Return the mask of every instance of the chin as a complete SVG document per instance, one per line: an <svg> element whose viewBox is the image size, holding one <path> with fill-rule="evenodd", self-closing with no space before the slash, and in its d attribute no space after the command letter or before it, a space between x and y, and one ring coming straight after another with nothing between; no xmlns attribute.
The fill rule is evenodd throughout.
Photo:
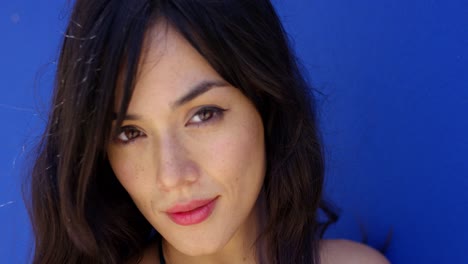
<svg viewBox="0 0 468 264"><path fill-rule="evenodd" d="M185 243L189 241L183 241L186 242L178 247L176 247L180 252L186 255L194 257L198 256L211 255L216 254L216 253L221 251L226 245L226 243L222 243L221 241L191 241L190 245Z"/></svg>

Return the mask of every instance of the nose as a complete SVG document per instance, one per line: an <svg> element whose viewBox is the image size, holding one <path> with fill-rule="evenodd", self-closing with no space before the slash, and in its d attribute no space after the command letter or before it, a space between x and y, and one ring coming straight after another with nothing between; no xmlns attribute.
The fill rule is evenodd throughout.
<svg viewBox="0 0 468 264"><path fill-rule="evenodd" d="M188 146L174 134L170 134L159 140L159 147L157 151L157 163L156 177L158 186L164 190L168 190L192 184L198 180L199 176L199 169L195 161L192 160L189 155Z"/></svg>

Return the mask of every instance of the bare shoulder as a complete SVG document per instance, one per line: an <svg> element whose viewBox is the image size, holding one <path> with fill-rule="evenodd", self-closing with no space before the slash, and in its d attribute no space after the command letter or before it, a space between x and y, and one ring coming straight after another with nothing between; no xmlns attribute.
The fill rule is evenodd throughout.
<svg viewBox="0 0 468 264"><path fill-rule="evenodd" d="M139 256L135 256L125 263L127 264L159 264L159 255L158 248L157 244L154 242L147 246L143 252L143 255Z"/></svg>
<svg viewBox="0 0 468 264"><path fill-rule="evenodd" d="M335 240L321 240L320 245L320 258L322 264L390 264L390 262L380 253L376 250L370 247L363 244L348 240L340 239Z"/></svg>

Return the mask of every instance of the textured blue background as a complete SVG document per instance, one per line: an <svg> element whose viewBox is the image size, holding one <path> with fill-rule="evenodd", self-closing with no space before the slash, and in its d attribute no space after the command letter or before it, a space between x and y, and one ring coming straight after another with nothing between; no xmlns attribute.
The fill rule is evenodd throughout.
<svg viewBox="0 0 468 264"><path fill-rule="evenodd" d="M275 3L311 82L323 95L319 96L321 121L327 156L327 194L341 210L341 220L329 230L326 237L342 237L360 241L365 231L372 246L381 248L389 231L393 229L393 237L386 256L394 263L468 263L468 177L468 2L464 0L416 0L410 1L276 0ZM56 60L69 6L65 0L18 0L0 2L0 75L1 79L0 114L0 263L26 263L31 234L21 196L20 185L27 163L27 151L36 140L44 124Z"/></svg>

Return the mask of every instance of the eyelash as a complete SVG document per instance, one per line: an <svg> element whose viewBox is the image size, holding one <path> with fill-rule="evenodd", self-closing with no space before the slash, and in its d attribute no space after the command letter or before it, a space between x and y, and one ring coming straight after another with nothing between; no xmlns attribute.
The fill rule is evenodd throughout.
<svg viewBox="0 0 468 264"><path fill-rule="evenodd" d="M185 126L186 127L190 125L194 125L197 127L203 126L216 121L223 117L223 113L227 110L218 107L212 106L208 106L202 108L195 113L187 123ZM117 135L114 140L118 143L125 144L131 143L139 137L146 135L137 128L133 126L124 126L120 128L120 132ZM194 122L192 120L197 117L198 121ZM126 133L133 133L130 136ZM204 117L200 117L203 113ZM208 117L206 116L208 113Z"/></svg>
<svg viewBox="0 0 468 264"><path fill-rule="evenodd" d="M133 126L125 126L120 128L120 131L115 138L114 141L121 144L127 144L132 142L137 138L141 136L144 136L144 133L142 132L137 128ZM128 136L127 132L128 133L132 133L132 136Z"/></svg>
<svg viewBox="0 0 468 264"><path fill-rule="evenodd" d="M223 114L226 110L218 107L212 106L207 106L202 108L196 112L185 126L191 125L191 120L198 116L199 121L192 123L192 124L197 126L197 127L208 124L208 123L213 122L221 118L222 118ZM204 119L200 118L201 113L202 114L210 114L207 118L205 115Z"/></svg>

